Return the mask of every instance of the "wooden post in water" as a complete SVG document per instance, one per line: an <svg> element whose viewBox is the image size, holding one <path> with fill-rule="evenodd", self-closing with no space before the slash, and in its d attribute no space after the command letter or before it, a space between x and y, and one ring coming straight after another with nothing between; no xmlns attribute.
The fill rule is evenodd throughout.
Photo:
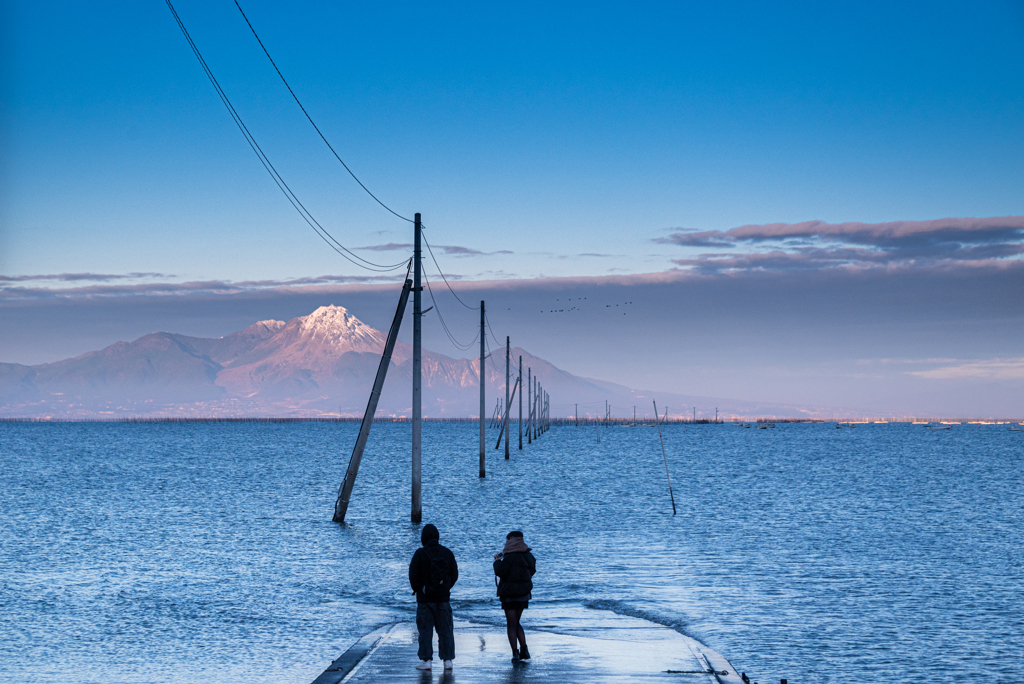
<svg viewBox="0 0 1024 684"><path fill-rule="evenodd" d="M480 389L479 442L479 477L483 479L486 475L485 456L485 425L484 423L485 401L485 303L482 299L480 305L480 334L479 375Z"/></svg>
<svg viewBox="0 0 1024 684"><path fill-rule="evenodd" d="M661 443L661 447L663 452L663 458L665 466L667 479L673 511L673 515L676 515L676 506L674 502L674 493L673 495L667 460L667 456L665 450L662 433L660 426L660 421L658 418L658 413L656 405L656 401L654 401L654 410L657 424L658 424L659 439Z"/></svg>
<svg viewBox="0 0 1024 684"><path fill-rule="evenodd" d="M421 389L422 374L421 363L422 348L421 343L421 322L422 318L421 297L421 216L417 212L414 216L414 294L413 327L412 430L412 450L411 459L412 473L411 522L420 524L422 516L421 489L422 420Z"/></svg>
<svg viewBox="0 0 1024 684"><path fill-rule="evenodd" d="M519 359L519 376L516 384L520 387L519 397L518 412L518 449L522 451L523 445L523 417L522 413L523 405L522 378L522 357L520 354Z"/></svg>
<svg viewBox="0 0 1024 684"><path fill-rule="evenodd" d="M407 279L404 284L395 316L386 342L370 396L353 450L348 468L340 487L334 510L333 522L344 523L346 512L374 416L393 351L412 285L412 281Z"/></svg>

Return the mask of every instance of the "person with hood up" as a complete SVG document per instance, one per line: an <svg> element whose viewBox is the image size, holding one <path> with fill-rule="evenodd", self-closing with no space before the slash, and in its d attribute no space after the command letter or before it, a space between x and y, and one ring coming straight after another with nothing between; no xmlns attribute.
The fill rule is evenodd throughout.
<svg viewBox="0 0 1024 684"><path fill-rule="evenodd" d="M414 554L409 567L409 580L417 599L418 656L421 662L415 668L421 670L432 669L433 649L432 645L433 631L437 632L439 644L439 658L444 661L444 670L452 670L455 653L452 610L450 603L450 590L458 579L458 567L453 553L447 548L439 544L439 531L432 523L423 527L421 534L421 546Z"/></svg>
<svg viewBox="0 0 1024 684"><path fill-rule="evenodd" d="M528 601L532 599L532 577L536 571L536 560L525 542L521 531L515 530L507 535L503 552L494 555L493 569L498 580L497 593L506 616L506 625L507 637L512 650L512 661L529 660L530 656L523 628L520 622L523 611L528 607Z"/></svg>

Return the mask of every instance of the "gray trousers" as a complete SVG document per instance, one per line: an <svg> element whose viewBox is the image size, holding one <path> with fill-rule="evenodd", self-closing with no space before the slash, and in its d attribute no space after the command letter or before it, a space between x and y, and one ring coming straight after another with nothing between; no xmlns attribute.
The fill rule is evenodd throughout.
<svg viewBox="0 0 1024 684"><path fill-rule="evenodd" d="M432 638L435 629L438 635L439 647L439 659L444 660L454 660L455 652L452 611L450 603L446 602L428 603L421 602L417 604L416 623L418 631L418 656L420 660L433 660Z"/></svg>

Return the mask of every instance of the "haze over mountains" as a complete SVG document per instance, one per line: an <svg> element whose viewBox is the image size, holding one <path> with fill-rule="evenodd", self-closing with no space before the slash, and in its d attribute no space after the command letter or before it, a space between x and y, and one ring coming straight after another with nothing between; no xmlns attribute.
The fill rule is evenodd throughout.
<svg viewBox="0 0 1024 684"><path fill-rule="evenodd" d="M96 418L180 416L240 417L245 416L313 417L362 416L387 335L363 323L341 306L322 306L310 314L287 321L264 320L223 338L211 339L159 332L70 359L33 366L0 362L0 417ZM695 405L701 418L713 416L716 405L724 416L810 416L820 412L796 408L635 390L619 385L572 375L518 347L511 350L514 364L522 356L524 383L528 367L552 396L552 416L572 415L577 402L580 415L601 416L607 399L615 416L630 416L635 404L639 416L653 415L652 398L675 416L691 416ZM426 417L470 417L479 415L479 359L456 359L423 349L423 404ZM378 416L410 416L411 408L412 346L398 341L378 408ZM486 364L486 414L493 412L496 398L505 396L505 359L501 349Z"/></svg>

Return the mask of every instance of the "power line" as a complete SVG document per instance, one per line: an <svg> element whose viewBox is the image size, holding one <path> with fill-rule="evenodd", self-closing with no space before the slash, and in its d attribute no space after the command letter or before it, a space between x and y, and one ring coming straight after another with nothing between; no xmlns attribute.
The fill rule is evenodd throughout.
<svg viewBox="0 0 1024 684"><path fill-rule="evenodd" d="M489 317L485 312L485 318L487 327L491 334L495 340L496 344L500 344L501 343L499 338L494 332L489 321Z"/></svg>
<svg viewBox="0 0 1024 684"><path fill-rule="evenodd" d="M318 134L336 158L351 176L370 197L386 210L395 216L408 222L414 221L397 213L384 203L366 187L342 159L320 130L298 98L294 91L283 75L245 14L237 0L234 1L236 5L268 59L298 105Z"/></svg>
<svg viewBox="0 0 1024 684"><path fill-rule="evenodd" d="M275 183L300 215L328 245L343 257L355 265L370 271L385 272L396 270L405 264L405 261L392 265L383 265L368 261L350 251L330 234L312 215L304 206L277 171L244 123L217 80L188 32L170 0L165 0L177 23L209 80L237 126Z"/></svg>
<svg viewBox="0 0 1024 684"><path fill-rule="evenodd" d="M423 239L428 248L428 252L430 255L441 276L452 295L466 308L472 310L479 310L479 307L473 307L466 304L462 301L451 287L447 280L434 255L426 237L424 234Z"/></svg>
<svg viewBox="0 0 1024 684"><path fill-rule="evenodd" d="M473 347L479 337L479 333L467 344L463 344L458 341L451 332L443 318L432 291L425 269L422 273L429 293L440 322L445 333L454 346L462 351L466 351Z"/></svg>

